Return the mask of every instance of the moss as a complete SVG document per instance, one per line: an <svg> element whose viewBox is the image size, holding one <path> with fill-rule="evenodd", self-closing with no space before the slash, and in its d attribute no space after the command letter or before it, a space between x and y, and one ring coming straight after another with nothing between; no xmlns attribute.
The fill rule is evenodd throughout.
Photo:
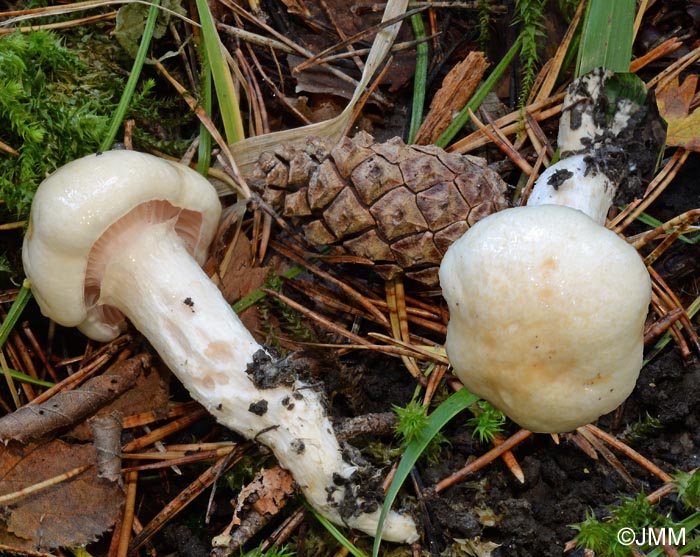
<svg viewBox="0 0 700 557"><path fill-rule="evenodd" d="M67 162L96 151L106 134L125 82L130 61L117 43L95 28L75 28L66 36L44 30L25 34L16 33L0 37L0 140L18 154L12 154L6 149L0 151L0 196L4 202L2 218L6 220L26 218L36 188L46 175ZM182 138L184 126L195 120L189 110L182 110L180 98L155 93L157 84L151 79L144 79L132 102L128 117L135 119L134 141L139 148L153 148L173 154L183 153L192 138ZM192 126L192 136L196 133L196 126Z"/></svg>
<svg viewBox="0 0 700 557"><path fill-rule="evenodd" d="M4 153L0 159L0 192L8 210L20 218L25 217L36 188L43 177L65 161L85 155L95 149L109 122L110 103L83 84L87 66L77 55L66 47L58 36L49 32L38 31L27 34L14 33L0 38L0 127L3 131L2 140L16 151L18 155Z"/></svg>

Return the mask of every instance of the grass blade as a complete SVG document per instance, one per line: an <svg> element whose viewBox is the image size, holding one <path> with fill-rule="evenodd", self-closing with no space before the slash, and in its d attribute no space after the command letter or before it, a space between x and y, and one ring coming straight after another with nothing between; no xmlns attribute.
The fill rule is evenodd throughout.
<svg viewBox="0 0 700 557"><path fill-rule="evenodd" d="M373 548L373 557L377 557L381 540L381 534L385 518L395 499L401 487L418 459L434 436L457 414L480 399L471 393L465 387L451 396L436 408L434 412L428 417L428 424L422 434L415 440L408 444L399 464L397 471L385 498L379 520Z"/></svg>
<svg viewBox="0 0 700 557"><path fill-rule="evenodd" d="M237 96L232 76L225 57L222 51L223 47L216 29L213 17L210 11L206 0L196 0L202 31L202 39L206 48L207 61L211 70L227 143L232 144L244 139L244 130Z"/></svg>
<svg viewBox="0 0 700 557"><path fill-rule="evenodd" d="M470 120L469 111L476 111L488 94L494 87L520 49L521 40L520 36L514 43L504 57L497 65L486 80L482 84L440 137L439 137L435 144L440 147L446 147L455 136L464 126Z"/></svg>
<svg viewBox="0 0 700 557"><path fill-rule="evenodd" d="M341 531L332 523L326 518L317 512L312 507L307 507L311 510L315 517L338 542L351 554L355 557L367 557L362 551L343 535Z"/></svg>
<svg viewBox="0 0 700 557"><path fill-rule="evenodd" d="M632 54L633 33L636 4L634 0L590 0L580 45L578 65L576 75L581 76L598 67L602 67L617 73L623 73L628 72Z"/></svg>
<svg viewBox="0 0 700 557"><path fill-rule="evenodd" d="M202 107L206 113L211 117L212 111L212 75L210 66L205 48L201 48L201 58L202 62L201 77L201 101ZM211 164L212 137L204 123L200 123L200 139L198 148L197 169L199 173L206 176Z"/></svg>
<svg viewBox="0 0 700 557"><path fill-rule="evenodd" d="M106 136L99 147L101 151L110 150L125 117L138 83L155 27L160 4L160 0L154 0L149 9L146 23L138 50L128 79Z"/></svg>
<svg viewBox="0 0 700 557"><path fill-rule="evenodd" d="M0 326L0 349L1 349L17 322L28 302L31 298L30 282L25 279L14 302L9 311L4 322Z"/></svg>
<svg viewBox="0 0 700 557"><path fill-rule="evenodd" d="M411 16L411 21L416 41L418 41L416 47L416 62L414 76L414 89L410 125L407 143L412 144L422 122L426 91L426 86L428 63L428 45L425 41L425 31L422 14L418 13Z"/></svg>
<svg viewBox="0 0 700 557"><path fill-rule="evenodd" d="M9 311L4 322L0 326L0 350L7 340L28 302L31 297L30 281L25 279L14 302ZM18 409L21 405L13 380L15 376L7 365L4 353L0 351L0 366L12 395L15 404Z"/></svg>

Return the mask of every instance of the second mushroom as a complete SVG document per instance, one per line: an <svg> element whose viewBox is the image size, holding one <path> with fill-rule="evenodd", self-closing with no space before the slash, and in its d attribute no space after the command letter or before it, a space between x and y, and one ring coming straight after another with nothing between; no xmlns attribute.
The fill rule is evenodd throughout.
<svg viewBox="0 0 700 557"><path fill-rule="evenodd" d="M440 283L450 310L446 349L455 373L469 390L492 403L523 427L535 432L566 432L588 423L618 407L631 394L642 366L644 325L651 297L651 281L644 262L633 247L604 224L619 185L632 179L641 166L630 148L638 126L654 116L620 96L612 107L605 93L607 81L614 77L610 72L596 70L576 80L567 91L559 133L559 146L564 157L540 176L526 206L507 209L479 221L449 248L440 266ZM641 145L635 153L654 153L654 145ZM615 114L608 126L600 126L609 111Z"/></svg>

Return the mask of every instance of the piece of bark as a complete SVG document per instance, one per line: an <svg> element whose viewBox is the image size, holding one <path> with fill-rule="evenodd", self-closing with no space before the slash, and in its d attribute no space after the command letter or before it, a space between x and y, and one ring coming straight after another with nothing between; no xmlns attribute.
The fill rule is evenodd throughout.
<svg viewBox="0 0 700 557"><path fill-rule="evenodd" d="M472 51L464 60L453 67L444 79L441 87L434 96L430 106L430 109L416 135L414 144L426 145L435 143L440 136L447 128L452 121L455 113L461 110L472 95L481 80L488 64L482 52Z"/></svg>
<svg viewBox="0 0 700 557"><path fill-rule="evenodd" d="M30 440L37 439L80 422L97 412L101 408L135 385L138 377L150 364L150 356L141 355L116 364L108 373L91 379L78 389L58 393L44 403L34 406L25 406L8 415L0 418L0 440L6 443L12 439L24 444Z"/></svg>
<svg viewBox="0 0 700 557"><path fill-rule="evenodd" d="M93 435L93 441L96 451L96 460L98 471L98 477L106 479L113 482L121 482L122 477L121 472L121 448L122 416L121 412L115 411L104 414L100 414L91 418L88 422Z"/></svg>

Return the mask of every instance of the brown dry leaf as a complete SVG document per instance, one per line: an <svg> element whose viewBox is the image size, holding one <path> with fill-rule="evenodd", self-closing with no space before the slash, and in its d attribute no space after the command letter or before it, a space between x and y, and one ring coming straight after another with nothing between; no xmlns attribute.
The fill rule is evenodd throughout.
<svg viewBox="0 0 700 557"><path fill-rule="evenodd" d="M353 95L355 87L352 83L345 81L338 77L322 66L315 65L296 74L296 93L307 92L305 93L334 95L346 99L350 99ZM296 55L290 54L286 57L291 71L307 59Z"/></svg>
<svg viewBox="0 0 700 557"><path fill-rule="evenodd" d="M273 268L279 272L278 266L280 262L279 258L273 258L272 263L264 266L255 266L252 259L252 243L245 235L239 234L233 246L229 265L224 269L220 269L217 279L224 298L230 303L234 302L256 290L262 286L266 278Z"/></svg>
<svg viewBox="0 0 700 557"><path fill-rule="evenodd" d="M236 510L234 514L233 524L240 524L240 514L243 509L249 506L260 515L273 515L278 513L284 506L288 497L294 493L293 479L290 474L279 466L263 470L255 477L253 481L242 489L238 497Z"/></svg>
<svg viewBox="0 0 700 557"><path fill-rule="evenodd" d="M123 416L121 412L113 411L107 414L102 414L95 416L88 421L88 425L92 431L96 453L96 461L99 477L105 478L112 482L121 482L121 445L122 423Z"/></svg>
<svg viewBox="0 0 700 557"><path fill-rule="evenodd" d="M51 486L22 498L4 508L4 519L0 524L0 544L23 550L45 550L57 547L82 545L93 541L101 534L113 526L124 500L124 494L117 484L97 476L95 448L90 445L72 445L59 440L44 444L32 444L21 447L14 443L7 446L0 446L0 495L14 493L87 464L93 465L83 472L61 483Z"/></svg>
<svg viewBox="0 0 700 557"><path fill-rule="evenodd" d="M237 500L232 521L222 534L215 539L212 557L222 557L226 555L238 554L241 548L267 525L272 517L276 515L286 504L288 499L294 492L294 483L290 474L279 466L260 471L250 484L242 488Z"/></svg>
<svg viewBox="0 0 700 557"><path fill-rule="evenodd" d="M700 110L696 109L691 112L690 108L697 89L698 75L689 75L680 86L678 76L672 80L661 89L656 92L657 104L660 113L667 123L666 145L671 146L679 146L692 151L700 151Z"/></svg>
<svg viewBox="0 0 700 557"><path fill-rule="evenodd" d="M306 96L301 95L296 97L288 98L286 101L311 122L319 122L336 117L341 113L344 107L333 96L324 96L320 95L311 100Z"/></svg>
<svg viewBox="0 0 700 557"><path fill-rule="evenodd" d="M245 235L240 234L236 240L228 267L221 270L224 274L217 275L219 285L224 297L229 303L233 303L262 287L269 274L273 271L278 274L283 273L282 260L276 256L271 257L269 263L263 266L255 266L252 260L252 243ZM239 316L248 330L255 331L260 327L258 312L253 308L249 308Z"/></svg>

